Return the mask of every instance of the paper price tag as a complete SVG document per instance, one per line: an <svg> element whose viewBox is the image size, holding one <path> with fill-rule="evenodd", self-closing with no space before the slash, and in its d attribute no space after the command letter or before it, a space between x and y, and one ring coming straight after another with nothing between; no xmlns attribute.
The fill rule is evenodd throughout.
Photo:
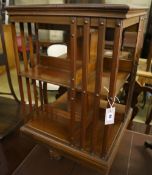
<svg viewBox="0 0 152 175"><path fill-rule="evenodd" d="M114 123L115 115L115 107L111 107L113 108L108 108L106 109L105 118L105 125L115 124Z"/></svg>

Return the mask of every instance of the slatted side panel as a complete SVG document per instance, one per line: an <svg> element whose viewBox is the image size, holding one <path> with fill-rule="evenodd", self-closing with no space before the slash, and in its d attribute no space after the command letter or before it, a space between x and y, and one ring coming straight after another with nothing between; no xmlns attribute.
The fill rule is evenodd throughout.
<svg viewBox="0 0 152 175"><path fill-rule="evenodd" d="M35 40L36 54L36 59L38 65L40 62L40 47L39 40L38 29L38 25L36 22L34 28L35 26Z"/></svg>
<svg viewBox="0 0 152 175"><path fill-rule="evenodd" d="M14 48L15 58L16 68L18 76L19 89L21 98L21 102L23 110L24 113L25 111L25 100L23 88L23 83L22 78L19 74L21 70L19 56L18 51L17 40L16 36L17 36L16 32L16 28L15 23L13 23L11 24L12 30L12 37L14 42L13 46Z"/></svg>
<svg viewBox="0 0 152 175"><path fill-rule="evenodd" d="M35 64L40 64L40 50L39 35L39 31L38 33L39 27L37 23L33 24L35 25L35 40L36 54L36 61L37 63ZM39 88L39 96L41 108L41 110L43 110L44 100L43 91L44 93L43 88L43 82L41 81L38 82Z"/></svg>
<svg viewBox="0 0 152 175"><path fill-rule="evenodd" d="M115 101L116 91L116 86L117 76L119 68L119 57L121 45L122 39L122 21L120 20L116 20L116 24L114 36L114 45L112 58L112 66L110 76L109 92L108 97L111 104ZM102 147L102 151L101 156L105 156L107 154L109 147L109 139L111 142L112 137L111 137L113 125L105 125L104 130L104 134Z"/></svg>
<svg viewBox="0 0 152 175"><path fill-rule="evenodd" d="M34 52L33 43L34 45L33 41L33 37L31 37L35 34L32 34L32 28L31 23L28 23L28 37L30 52L30 56L29 56L31 68L33 68L35 66L35 62L36 60L34 58ZM36 80L32 80L33 90L34 94L33 92L34 95L35 107L36 111L38 108L38 94L36 86Z"/></svg>
<svg viewBox="0 0 152 175"><path fill-rule="evenodd" d="M86 128L87 124L88 110L88 94L87 90L88 76L88 65L89 61L90 41L90 18L84 18L83 33L83 52L82 69L82 104L81 121L81 148L84 149L86 145Z"/></svg>
<svg viewBox="0 0 152 175"><path fill-rule="evenodd" d="M99 111L100 103L101 89L102 83L103 69L104 57L105 39L106 21L107 20L100 18L102 19L99 19L98 36L97 56L96 66L96 70L95 87L95 91L94 96L95 94L94 100L93 115L92 132L92 152L95 152L95 150L97 143L97 134L98 136L97 129L97 125L99 121ZM102 134L101 132L100 134Z"/></svg>
<svg viewBox="0 0 152 175"><path fill-rule="evenodd" d="M76 88L75 90L76 86L76 60L77 54L76 56L77 50L77 18L75 17L74 16L71 20L71 37L70 42L71 48L70 52L71 56L70 62L71 60L71 88L70 97L71 113L70 125L71 131L71 142L73 145L74 139L74 132L75 124L74 126L75 120L75 104Z"/></svg>
<svg viewBox="0 0 152 175"><path fill-rule="evenodd" d="M34 67L35 63L34 54L34 50L33 46L34 42L33 44L33 38L34 34L32 34L32 24L30 23L27 24L28 28L28 38L30 53L30 58L29 56L31 67Z"/></svg>
<svg viewBox="0 0 152 175"><path fill-rule="evenodd" d="M44 97L43 94L44 96L43 92L43 88L42 85L43 87L42 81L39 81L39 90L40 100L41 106L41 110L43 110L44 101Z"/></svg>
<svg viewBox="0 0 152 175"><path fill-rule="evenodd" d="M23 23L19 23L20 31L21 40L22 46L22 54L24 65L24 70L27 71L28 71L29 67L27 55L26 48L26 40L25 36L26 38L24 31L24 25ZM26 78L26 85L27 89L28 99L30 110L32 113L32 99L30 86L30 82L29 78Z"/></svg>

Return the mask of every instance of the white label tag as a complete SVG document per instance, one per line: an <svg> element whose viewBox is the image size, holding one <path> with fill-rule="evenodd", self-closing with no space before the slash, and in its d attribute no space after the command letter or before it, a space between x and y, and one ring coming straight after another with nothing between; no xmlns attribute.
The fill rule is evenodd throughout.
<svg viewBox="0 0 152 175"><path fill-rule="evenodd" d="M105 125L115 124L114 123L115 115L115 107L111 107L113 108L108 108L106 109L105 118Z"/></svg>

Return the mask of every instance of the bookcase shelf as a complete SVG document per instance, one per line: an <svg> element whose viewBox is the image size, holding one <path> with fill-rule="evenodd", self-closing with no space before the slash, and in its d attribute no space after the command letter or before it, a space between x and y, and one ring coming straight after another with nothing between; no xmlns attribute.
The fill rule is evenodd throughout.
<svg viewBox="0 0 152 175"><path fill-rule="evenodd" d="M20 72L20 75L31 79L43 81L50 83L51 83L62 86L69 87L70 87L70 72L63 70L64 69L60 70L55 68L51 68L51 70L49 67L41 65L38 65L34 67L29 69L30 70Z"/></svg>
<svg viewBox="0 0 152 175"><path fill-rule="evenodd" d="M71 116L70 112L71 112L69 99L67 99L71 97L68 97L68 93L66 93L60 97L52 104L51 103L52 109L52 114L58 116L62 117L63 118L69 119L70 121L70 116ZM80 122L81 120L81 112L82 108L81 110L82 102L82 94L79 92L76 93L75 110L75 120L76 122ZM93 97L92 95L88 95L89 102L88 107L88 111L87 124L89 121L90 116L91 118L90 114L92 114L92 109L91 107L93 103ZM48 109L49 111L49 107L48 105Z"/></svg>
<svg viewBox="0 0 152 175"><path fill-rule="evenodd" d="M51 104L45 104L42 112L40 106L38 110L37 110L28 115L27 118L30 118L30 120L23 128L23 130L27 130L25 128L31 129L38 132L42 135L47 135L52 138L56 139L63 142L67 144L70 144L70 115L71 117L70 110L70 105L68 101L68 93L66 93L60 97L54 102ZM80 133L81 112L81 103L82 105L81 98L81 94L79 91L76 96L77 96L76 100L75 121L74 132L75 130L75 136L73 137L78 137L78 133L79 131ZM86 127L88 127L91 122L92 114L92 108L90 108L93 102L93 97L91 94L89 97L89 103L90 101L88 112L89 113L86 122ZM75 138L77 142L76 145L79 145L78 140L78 138L77 139Z"/></svg>
<svg viewBox="0 0 152 175"><path fill-rule="evenodd" d="M52 118L54 117L50 117L44 112L42 112L37 114L36 113L37 117L33 118L34 114L28 117L32 118L23 128L24 131L26 129L24 128L30 129L36 132L39 132L41 135L48 136L55 139L59 141L61 141L67 144L68 143L70 143L70 140L68 126L68 120L67 122L63 121L58 122L58 120L54 119Z"/></svg>
<svg viewBox="0 0 152 175"><path fill-rule="evenodd" d="M108 71L104 71L103 73L102 80L101 93L101 97L105 99L107 97L108 93L109 92L105 89L109 89L110 77L110 72ZM123 86L127 80L129 76L130 75L126 72L118 72L116 83L116 88L117 86L115 94L117 95L118 94L120 90ZM95 89L95 72L94 72L90 75L89 75L87 87L88 88L88 92L93 93L94 93ZM81 88L82 82L80 82L77 87L78 90L81 91Z"/></svg>
<svg viewBox="0 0 152 175"><path fill-rule="evenodd" d="M39 65L32 68L31 67L28 71L24 71L20 72L20 75L31 79L43 81L49 83L70 88L70 72L69 72L65 70L61 70L53 68L50 69L49 67ZM107 71L103 73L102 81L101 94L103 97L107 96L108 93L104 87L106 87L108 90L109 88L110 74L111 73ZM116 85L117 83L116 96L127 80L129 76L129 74L125 72L119 72L117 78L117 80ZM89 76L88 83L88 92L93 93L94 93L95 87L95 72L94 72ZM81 89L82 82L80 82L77 86L78 91L81 91L82 87Z"/></svg>

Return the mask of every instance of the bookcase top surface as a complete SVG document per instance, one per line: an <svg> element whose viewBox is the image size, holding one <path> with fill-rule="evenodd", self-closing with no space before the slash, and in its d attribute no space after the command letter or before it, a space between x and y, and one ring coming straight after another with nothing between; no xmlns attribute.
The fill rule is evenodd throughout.
<svg viewBox="0 0 152 175"><path fill-rule="evenodd" d="M122 4L45 4L39 5L41 4L35 5L23 5L11 6L7 6L5 9L8 11L9 15L29 15L27 16L34 15L40 15L44 16L45 15L50 16L54 15L61 16L59 15L70 16L89 16L102 17L124 18L128 18L134 16L138 16L146 14L148 9L147 7L139 6L128 5ZM103 15L107 14L106 15L106 16Z"/></svg>

